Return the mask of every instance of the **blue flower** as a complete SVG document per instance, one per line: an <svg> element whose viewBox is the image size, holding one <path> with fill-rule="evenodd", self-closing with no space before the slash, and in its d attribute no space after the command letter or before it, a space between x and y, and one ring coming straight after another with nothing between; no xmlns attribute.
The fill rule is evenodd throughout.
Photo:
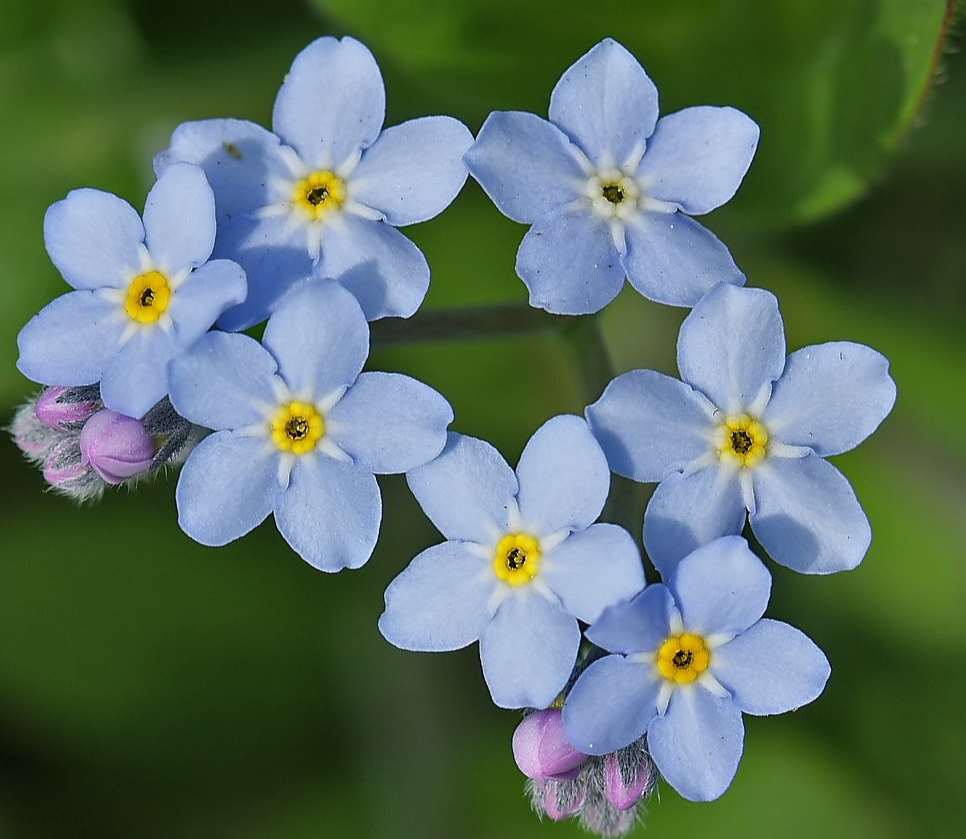
<svg viewBox="0 0 966 839"><path fill-rule="evenodd" d="M775 296L765 290L719 285L696 306L682 324L678 342L678 363L683 382L650 370L638 370L616 377L586 415L615 472L641 482L661 481L647 507L644 522L644 545L664 578L681 558L698 546L722 535L741 533L747 509L754 534L775 561L802 573L823 574L850 569L862 561L872 539L868 521L846 478L823 458L850 450L870 435L890 412L897 394L886 357L865 346L842 341L803 348L786 357L783 325Z"/></svg>
<svg viewBox="0 0 966 839"><path fill-rule="evenodd" d="M75 190L47 210L44 232L48 254L65 279L75 290L54 300L29 321L18 336L20 371L34 381L51 385L78 386L99 383L102 401L112 410L139 419L168 393L167 363L203 335L222 312L246 299L245 273L232 261L209 261L215 237L215 212L212 192L201 169L182 163L167 170L148 194L143 221L129 204L112 194L90 189Z"/></svg>
<svg viewBox="0 0 966 839"><path fill-rule="evenodd" d="M530 291L530 304L557 314L575 315L596 312L614 299L627 279L644 297L670 305L692 306L718 281L742 285L745 280L724 244L690 217L713 210L733 197L756 151L759 127L740 111L725 107L691 107L658 120L658 91L632 54L611 39L599 43L565 72L550 96L549 122L527 112L495 112L489 116L465 158L468 169L505 216L531 226L518 251L515 269Z"/></svg>
<svg viewBox="0 0 966 839"><path fill-rule="evenodd" d="M440 458L408 475L409 485L427 515L448 540L423 552L392 582L386 592L386 609L378 624L389 642L405 650L451 651L479 641L484 676L495 703L502 707L546 707L555 699L571 675L581 637L577 621L593 622L606 606L632 596L643 587L644 578L638 550L628 532L611 524L595 524L609 492L607 461L582 418L561 415L548 421L526 445L515 474L496 450L484 441L452 433Z"/></svg>
<svg viewBox="0 0 966 839"><path fill-rule="evenodd" d="M199 425L217 430L196 447L183 467L176 493L181 528L192 538L205 545L223 545L246 534L272 513L283 537L305 561L326 572L362 566L374 550L381 518L381 498L374 474L400 473L430 461L445 445L446 427L453 417L449 404L433 389L404 375L361 371L368 354L368 326L355 297L335 283L312 279L288 294L266 326L262 345L243 334L211 332L171 365L171 400L179 413Z"/></svg>
<svg viewBox="0 0 966 839"><path fill-rule="evenodd" d="M712 800L724 793L735 775L743 748L743 714L766 715L785 713L819 697L831 672L828 661L819 648L800 631L782 622L762 618L770 593L771 577L741 537L724 537L694 551L677 566L666 585L651 585L632 601L609 608L586 633L592 642L613 654L598 660L581 674L562 709L567 740L584 753L600 755L615 751L646 734L648 750L664 778L686 799Z"/></svg>
<svg viewBox="0 0 966 839"><path fill-rule="evenodd" d="M227 313L218 324L226 329L244 329L266 318L289 287L314 271L317 277L334 277L357 296L368 319L413 315L427 293L430 271L422 252L395 228L427 220L445 210L463 186L467 174L461 158L474 139L466 127L453 118L438 116L412 120L383 131L385 92L380 71L370 51L355 39L326 37L314 41L297 56L276 98L273 117L274 134L248 121L221 119L184 123L174 132L170 148L156 157L155 168L160 173L179 159L203 166L215 191L219 225L216 253L238 261L249 275L250 294L244 304Z"/></svg>

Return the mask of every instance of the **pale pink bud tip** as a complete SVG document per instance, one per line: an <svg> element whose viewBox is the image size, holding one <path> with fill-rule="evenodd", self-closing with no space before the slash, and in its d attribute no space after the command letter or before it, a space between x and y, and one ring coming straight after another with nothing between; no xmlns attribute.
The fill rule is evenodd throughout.
<svg viewBox="0 0 966 839"><path fill-rule="evenodd" d="M53 448L47 456L43 465L43 475L48 484L55 487L59 487L77 480L84 476L88 471L89 467L81 461L76 446L76 440L68 440L63 441Z"/></svg>
<svg viewBox="0 0 966 839"><path fill-rule="evenodd" d="M59 431L69 430L90 417L96 409L96 402L79 402L61 401L61 397L67 392L68 388L55 386L44 388L37 401L35 411L37 418L48 427Z"/></svg>
<svg viewBox="0 0 966 839"><path fill-rule="evenodd" d="M83 463L88 463L106 483L117 484L148 469L152 462L155 452L154 442L140 421L104 408L92 416L85 424L80 434L80 446Z"/></svg>
<svg viewBox="0 0 966 839"><path fill-rule="evenodd" d="M617 754L610 754L605 758L604 775L604 795L617 810L627 810L635 806L651 789L655 780L653 763L648 759L639 760L635 766L625 766L623 773Z"/></svg>
<svg viewBox="0 0 966 839"><path fill-rule="evenodd" d="M582 781L574 783L550 780L545 782L545 811L548 817L555 821L560 821L578 812L583 806L586 800L586 788Z"/></svg>
<svg viewBox="0 0 966 839"><path fill-rule="evenodd" d="M513 734L512 744L515 761L523 774L534 779L570 780L576 777L587 756L574 748L565 738L561 710L548 709L534 712L523 719Z"/></svg>

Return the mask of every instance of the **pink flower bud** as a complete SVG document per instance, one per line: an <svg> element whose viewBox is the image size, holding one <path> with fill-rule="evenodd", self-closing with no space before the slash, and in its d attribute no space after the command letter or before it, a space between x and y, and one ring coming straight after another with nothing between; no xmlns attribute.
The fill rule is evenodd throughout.
<svg viewBox="0 0 966 839"><path fill-rule="evenodd" d="M140 421L104 408L88 419L80 434L80 446L83 463L88 463L106 483L117 484L148 469L154 457L155 447L153 440Z"/></svg>
<svg viewBox="0 0 966 839"><path fill-rule="evenodd" d="M61 397L67 392L68 388L57 386L44 388L38 399L35 410L37 418L48 427L59 431L67 430L88 419L94 412L97 406L95 402L79 402L61 401Z"/></svg>
<svg viewBox="0 0 966 839"><path fill-rule="evenodd" d="M549 818L555 821L560 821L580 811L586 800L586 787L582 780L575 782L548 780L544 786L544 810Z"/></svg>
<svg viewBox="0 0 966 839"><path fill-rule="evenodd" d="M59 487L82 478L89 470L89 466L82 462L82 458L78 452L76 439L66 439L52 448L46 457L43 466L43 475L48 484L55 487Z"/></svg>
<svg viewBox="0 0 966 839"><path fill-rule="evenodd" d="M604 795L617 810L627 810L633 807L645 796L651 792L656 779L656 770L650 758L642 752L635 763L632 757L629 762L625 759L623 770L617 752L605 757L604 772Z"/></svg>
<svg viewBox="0 0 966 839"><path fill-rule="evenodd" d="M513 734L512 744L515 761L523 774L534 779L570 780L576 777L587 756L574 748L565 738L561 710L548 709L534 712L523 719Z"/></svg>

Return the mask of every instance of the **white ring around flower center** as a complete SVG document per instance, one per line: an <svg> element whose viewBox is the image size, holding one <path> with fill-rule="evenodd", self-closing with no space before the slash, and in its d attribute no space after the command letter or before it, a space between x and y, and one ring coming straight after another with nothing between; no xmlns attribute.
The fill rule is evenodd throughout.
<svg viewBox="0 0 966 839"><path fill-rule="evenodd" d="M601 169L586 180L584 191L595 213L606 219L616 218L625 219L636 213L641 199L641 191L637 181L619 169Z"/></svg>

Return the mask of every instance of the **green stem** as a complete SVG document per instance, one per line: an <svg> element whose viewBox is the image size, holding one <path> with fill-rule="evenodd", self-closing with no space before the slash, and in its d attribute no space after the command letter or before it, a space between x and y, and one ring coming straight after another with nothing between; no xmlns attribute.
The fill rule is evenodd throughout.
<svg viewBox="0 0 966 839"><path fill-rule="evenodd" d="M559 331L567 318L557 317L523 304L498 304L488 306L420 311L408 319L389 319L379 321L371 325L371 342L374 349L420 343L447 341L472 341L516 336L529 333Z"/></svg>
<svg viewBox="0 0 966 839"><path fill-rule="evenodd" d="M614 377L615 373L596 317L591 316L570 319L561 332L568 358L577 375L582 399L586 403L592 403L598 399L606 386Z"/></svg>
<svg viewBox="0 0 966 839"><path fill-rule="evenodd" d="M578 376L582 399L588 404L596 401L613 378L615 374L597 317L573 318L562 332L570 361ZM644 557L642 539L642 513L645 506L645 487L641 484L614 474L611 480L611 489L600 519L623 526L633 537ZM648 581L653 582L651 574ZM645 563L645 572L649 571Z"/></svg>

